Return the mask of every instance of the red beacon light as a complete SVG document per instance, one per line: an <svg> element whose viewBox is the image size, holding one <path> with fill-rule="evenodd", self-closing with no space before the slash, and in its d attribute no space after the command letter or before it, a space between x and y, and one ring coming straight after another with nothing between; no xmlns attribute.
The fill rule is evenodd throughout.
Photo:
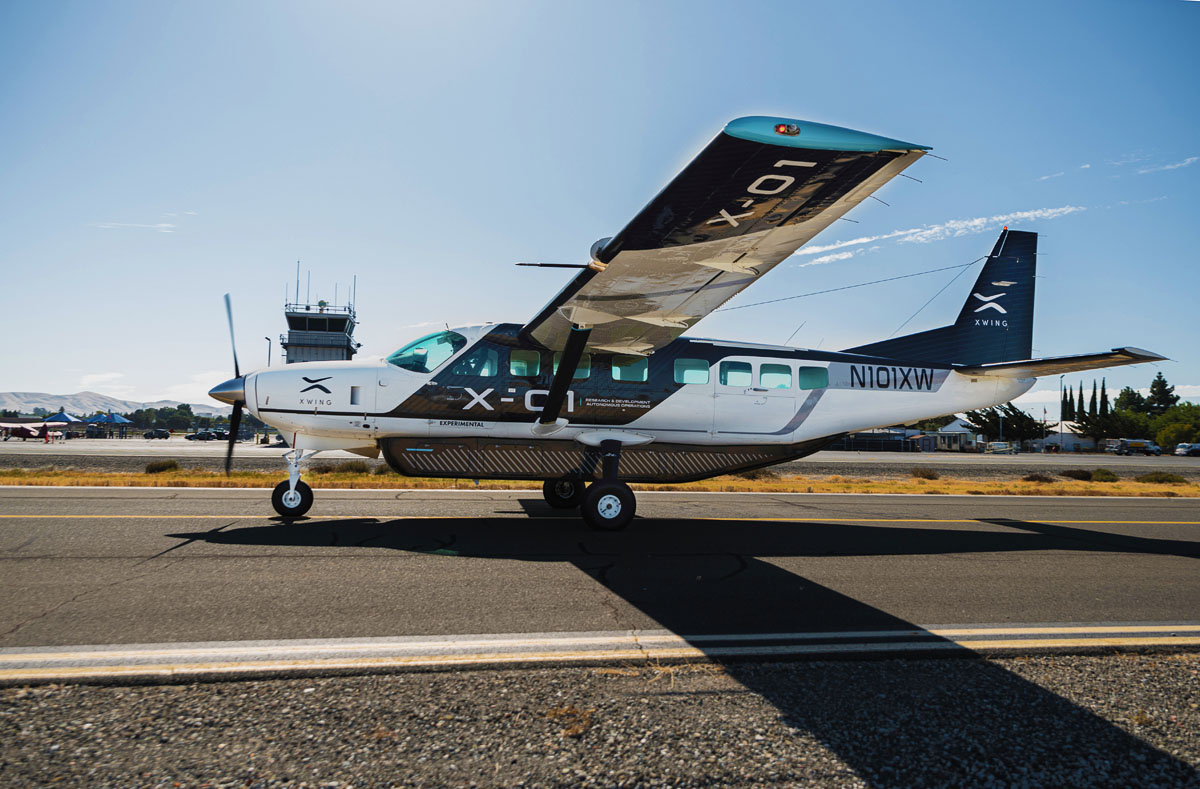
<svg viewBox="0 0 1200 789"><path fill-rule="evenodd" d="M781 123L775 125L774 128L775 133L788 136L797 136L800 132L800 126L793 124L787 124Z"/></svg>

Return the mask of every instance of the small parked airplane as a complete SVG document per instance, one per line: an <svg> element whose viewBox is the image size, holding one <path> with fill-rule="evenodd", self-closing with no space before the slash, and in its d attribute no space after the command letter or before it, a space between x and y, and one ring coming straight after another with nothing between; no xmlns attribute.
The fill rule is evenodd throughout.
<svg viewBox="0 0 1200 789"><path fill-rule="evenodd" d="M1086 355L1031 360L1036 233L1003 229L954 325L835 352L682 337L683 332L728 301L923 155L927 147L838 127L773 117L735 119L620 232L591 246L591 260L529 323L472 326L436 332L375 360L301 363L240 375L234 350L235 377L211 389L210 396L234 406L230 435L235 435L243 406L289 439L288 478L276 487L271 502L282 516L301 516L311 508L314 493L300 478L303 464L318 451L340 449L385 460L396 472L410 476L542 480L544 497L553 507L578 508L590 527L609 530L624 528L635 515L635 498L627 482L683 482L780 463L809 455L846 433L1002 404L1031 389L1036 377L1165 359L1133 347ZM226 295L231 341L234 321Z"/></svg>

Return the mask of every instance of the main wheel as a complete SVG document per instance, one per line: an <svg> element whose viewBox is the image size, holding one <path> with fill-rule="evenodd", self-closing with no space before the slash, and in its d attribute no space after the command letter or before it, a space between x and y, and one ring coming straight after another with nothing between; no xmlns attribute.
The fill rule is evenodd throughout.
<svg viewBox="0 0 1200 789"><path fill-rule="evenodd" d="M544 482L542 492L547 503L552 507L560 509L567 509L579 507L584 498L586 491L584 484L581 480L567 477L554 480L548 480Z"/></svg>
<svg viewBox="0 0 1200 789"><path fill-rule="evenodd" d="M629 486L621 482L596 482L588 487L581 505L581 514L585 522L593 529L608 531L616 531L625 528L634 517L636 505L635 497Z"/></svg>
<svg viewBox="0 0 1200 789"><path fill-rule="evenodd" d="M277 513L286 517L299 517L308 512L314 502L314 495L310 487L304 481L298 481L294 492L289 489L289 481L283 481L276 486L272 495L272 504Z"/></svg>

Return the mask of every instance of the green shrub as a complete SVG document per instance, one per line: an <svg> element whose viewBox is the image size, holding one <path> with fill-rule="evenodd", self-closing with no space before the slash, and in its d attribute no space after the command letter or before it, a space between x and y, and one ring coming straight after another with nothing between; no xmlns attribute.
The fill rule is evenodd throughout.
<svg viewBox="0 0 1200 789"><path fill-rule="evenodd" d="M1026 482L1049 483L1054 481L1052 477L1040 472L1033 472L1021 478L1021 480Z"/></svg>
<svg viewBox="0 0 1200 789"><path fill-rule="evenodd" d="M373 471L373 475L387 475L392 471L390 467L385 463L375 467Z"/></svg>
<svg viewBox="0 0 1200 789"><path fill-rule="evenodd" d="M1091 472L1091 481L1098 482L1115 482L1119 480L1119 477L1113 472L1104 468L1098 468Z"/></svg>
<svg viewBox="0 0 1200 789"><path fill-rule="evenodd" d="M1146 483L1177 484L1186 484L1188 479L1173 473L1162 471L1155 471L1135 477L1135 481Z"/></svg>
<svg viewBox="0 0 1200 789"><path fill-rule="evenodd" d="M938 472L932 469L924 467L913 467L911 470L911 474L914 478L928 480L936 480L940 478L940 476Z"/></svg>
<svg viewBox="0 0 1200 789"><path fill-rule="evenodd" d="M170 471L176 471L180 469L178 462L173 460L163 460L153 461L147 464L145 468L145 473L152 474Z"/></svg>
<svg viewBox="0 0 1200 789"><path fill-rule="evenodd" d="M1092 478L1092 472L1087 470L1079 469L1070 469L1059 472L1061 476L1080 481L1090 481Z"/></svg>
<svg viewBox="0 0 1200 789"><path fill-rule="evenodd" d="M331 463L318 463L313 465L308 469L308 473L315 475L334 473L337 469Z"/></svg>

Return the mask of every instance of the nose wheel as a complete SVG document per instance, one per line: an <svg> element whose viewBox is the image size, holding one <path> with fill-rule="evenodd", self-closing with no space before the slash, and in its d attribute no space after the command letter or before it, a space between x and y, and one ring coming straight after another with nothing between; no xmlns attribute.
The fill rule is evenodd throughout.
<svg viewBox="0 0 1200 789"><path fill-rule="evenodd" d="M272 505L278 514L285 517L299 517L308 512L314 502L314 495L312 489L302 481L297 481L293 490L290 481L285 480L279 483L275 488L272 495Z"/></svg>
<svg viewBox="0 0 1200 789"><path fill-rule="evenodd" d="M288 479L278 484L274 489L272 495L272 505L278 514L285 517L299 517L308 512L314 502L314 495L312 489L300 479L303 464L314 455L315 451L306 452L294 449L282 455L288 466Z"/></svg>

